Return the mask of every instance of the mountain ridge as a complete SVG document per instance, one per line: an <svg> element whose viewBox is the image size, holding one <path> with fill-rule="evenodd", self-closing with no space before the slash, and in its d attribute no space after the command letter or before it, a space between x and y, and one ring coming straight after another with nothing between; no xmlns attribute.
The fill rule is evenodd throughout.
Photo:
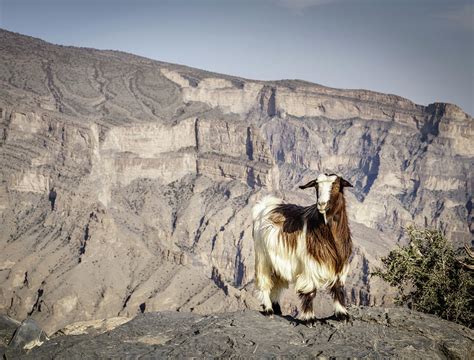
<svg viewBox="0 0 474 360"><path fill-rule="evenodd" d="M318 87L330 90L334 90L350 92L365 93L375 95L381 95L391 97L397 100L407 102L417 106L418 107L426 108L432 105L441 104L447 107L453 106L460 109L463 112L467 114L461 107L453 103L439 101L435 101L426 105L418 104L411 100L402 96L392 93L385 93L368 89L360 88L338 88L316 83L302 79L286 79L264 80L248 78L237 75L230 75L209 70L202 69L182 64L173 63L138 55L124 51L115 49L100 49L89 47L64 45L60 44L56 44L31 35L26 35L5 29L0 28L0 31L8 35L25 38L35 42L41 41L48 46L72 49L72 50L77 49L86 50L92 52L101 52L106 53L119 54L136 58L143 60L193 71L198 71L210 76L225 77L231 78L237 80L266 83L271 84L280 84L295 83L298 85L306 85L312 87Z"/></svg>

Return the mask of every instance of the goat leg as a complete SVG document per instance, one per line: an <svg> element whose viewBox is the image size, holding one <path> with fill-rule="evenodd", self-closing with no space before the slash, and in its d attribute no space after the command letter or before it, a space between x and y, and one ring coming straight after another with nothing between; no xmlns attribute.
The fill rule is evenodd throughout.
<svg viewBox="0 0 474 360"><path fill-rule="evenodd" d="M274 314L278 316L281 316L282 314L281 308L279 303L278 302L274 302L273 304L272 302L272 306Z"/></svg>
<svg viewBox="0 0 474 360"><path fill-rule="evenodd" d="M302 319L302 323L309 327L312 327L316 320L313 309L313 301L316 295L316 289L308 293L305 293L299 292L298 295L301 301Z"/></svg>
<svg viewBox="0 0 474 360"><path fill-rule="evenodd" d="M332 319L348 322L350 321L350 316L347 311L345 307L345 295L343 286L339 280L331 287L331 293L333 297L334 305L335 309L335 313Z"/></svg>

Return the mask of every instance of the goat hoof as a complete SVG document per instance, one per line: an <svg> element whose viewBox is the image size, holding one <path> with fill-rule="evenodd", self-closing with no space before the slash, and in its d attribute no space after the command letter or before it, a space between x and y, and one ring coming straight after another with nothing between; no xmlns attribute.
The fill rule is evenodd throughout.
<svg viewBox="0 0 474 360"><path fill-rule="evenodd" d="M270 318L273 318L274 312L272 309L266 309L262 311L261 310L261 314Z"/></svg>
<svg viewBox="0 0 474 360"><path fill-rule="evenodd" d="M334 315L335 320L340 321L347 323L350 323L352 326L352 317L347 313L338 313Z"/></svg>
<svg viewBox="0 0 474 360"><path fill-rule="evenodd" d="M319 319L315 318L311 318L303 321L303 323L307 326L305 327L311 328L315 327L317 324L317 323L322 322Z"/></svg>
<svg viewBox="0 0 474 360"><path fill-rule="evenodd" d="M319 324L324 325L328 324L328 323L326 318L321 318L323 319L316 319L316 320Z"/></svg>

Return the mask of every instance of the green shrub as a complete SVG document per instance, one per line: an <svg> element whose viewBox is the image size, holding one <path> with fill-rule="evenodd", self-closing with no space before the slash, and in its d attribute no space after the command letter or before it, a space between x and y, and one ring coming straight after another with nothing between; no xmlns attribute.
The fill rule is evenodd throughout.
<svg viewBox="0 0 474 360"><path fill-rule="evenodd" d="M407 228L409 239L408 245L396 249L390 252L387 257L382 259L384 269L378 269L372 274L380 277L399 290L396 300L397 305L406 305L414 310L437 315L445 319L463 324L472 328L474 317L473 307L474 287L474 275L472 259L465 255L461 257L457 256L452 246L441 232L435 230L421 229L412 226Z"/></svg>

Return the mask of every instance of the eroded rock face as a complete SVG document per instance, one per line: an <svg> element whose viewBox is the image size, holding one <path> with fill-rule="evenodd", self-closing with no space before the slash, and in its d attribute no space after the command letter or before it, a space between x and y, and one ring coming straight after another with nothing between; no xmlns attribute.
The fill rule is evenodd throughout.
<svg viewBox="0 0 474 360"><path fill-rule="evenodd" d="M473 118L452 104L432 104L426 108L396 96L363 91L333 89L300 81L263 82L247 80L154 61L119 52L63 47L0 30L0 282L0 311L20 320L32 315L49 334L73 322L114 317L131 317L143 312L173 310L207 313L259 307L253 295L253 250L250 210L254 202L269 191L299 205L314 202L314 194L297 190L297 186L324 171L338 172L354 184L354 191L346 193L355 246L346 292L354 304L390 304L394 292L368 274L402 236L402 228L411 222L443 228L456 245L472 240L472 212ZM285 312L292 313L298 300L289 293L283 301ZM327 309L327 300L322 296L320 309Z"/></svg>

